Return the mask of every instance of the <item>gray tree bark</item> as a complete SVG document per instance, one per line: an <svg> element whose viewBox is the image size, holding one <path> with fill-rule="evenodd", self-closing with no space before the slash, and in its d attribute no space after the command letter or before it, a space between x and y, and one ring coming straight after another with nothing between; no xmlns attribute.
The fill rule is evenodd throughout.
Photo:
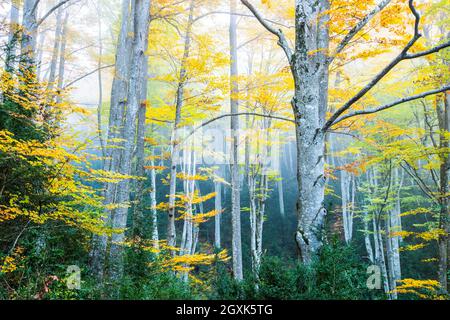
<svg viewBox="0 0 450 320"><path fill-rule="evenodd" d="M23 8L22 27L23 28L21 41L20 60L19 68L23 71L28 70L33 67L36 61L35 56L36 49L37 23L37 12L39 1L37 0L24 0Z"/></svg>
<svg viewBox="0 0 450 320"><path fill-rule="evenodd" d="M17 50L17 46L19 26L20 5L20 1L16 0L11 0L10 19L9 23L8 38L8 43L9 51L6 57L5 62L5 70L12 71L15 67L16 58Z"/></svg>
<svg viewBox="0 0 450 320"><path fill-rule="evenodd" d="M401 278L400 246L401 237L394 234L401 231L401 217L400 194L403 182L403 176L401 176L397 167L393 171L392 184L397 189L395 193L395 200L393 207L389 212L386 218L387 247L388 262L391 286L391 291L393 291L392 298L397 299L396 289L397 287L397 283Z"/></svg>
<svg viewBox="0 0 450 320"><path fill-rule="evenodd" d="M341 169L341 175L340 179L341 187L341 195L342 209L344 232L344 237L347 244L351 243L353 236L353 225L355 193L355 184L356 184L354 175L343 169Z"/></svg>
<svg viewBox="0 0 450 320"><path fill-rule="evenodd" d="M150 16L150 0L136 0L134 3L133 19L134 23L133 34L134 35L131 54L131 63L127 104L125 114L125 119L123 133L124 143L118 172L124 175L130 175L132 172L132 163L133 155L136 145L136 139L137 119L139 111L146 102L143 98L144 85L147 73L146 58L146 54L148 43ZM110 276L113 281L117 281L122 276L123 270L123 244L125 237L125 232L112 234L109 260L110 266ZM113 228L118 229L123 229L127 227L128 206L119 206L115 212L112 221ZM122 204L129 202L130 198L130 179L126 179L118 182L117 203Z"/></svg>
<svg viewBox="0 0 450 320"><path fill-rule="evenodd" d="M232 146L231 148L231 205L232 227L232 250L233 272L234 278L239 281L243 281L242 251L241 228L240 187L240 180L238 159L239 129L239 118L234 115L231 119ZM230 56L231 60L230 69L230 98L231 114L238 114L238 104L237 95L239 91L237 82L238 70L237 39L237 17L232 13L236 13L236 0L230 0L230 25L229 29L230 49Z"/></svg>
<svg viewBox="0 0 450 320"><path fill-rule="evenodd" d="M190 54L191 40L191 34L193 22L193 16L195 0L191 0L189 11L189 16L186 29L183 58L181 62L179 80L176 95L176 103L175 120L171 137L170 148L171 146L170 168L169 189L169 205L168 214L167 237L167 242L170 247L176 247L176 237L175 214L176 213L175 202L178 160L179 154L179 144L177 132L181 121L181 112L183 104L184 89L187 79L186 80L187 73L186 66L187 60ZM175 255L175 251L172 251L172 255Z"/></svg>
<svg viewBox="0 0 450 320"><path fill-rule="evenodd" d="M151 202L152 226L152 230L151 235L153 243L153 246L156 252L158 252L160 247L159 244L158 218L156 195L157 190L156 181L156 169L152 167L151 172L151 187L150 196ZM151 166L154 167L156 162L152 158L151 162ZM152 149L152 156L154 156L154 152Z"/></svg>
<svg viewBox="0 0 450 320"><path fill-rule="evenodd" d="M103 42L102 35L103 37L102 18L102 10L100 4L96 7L99 18L98 25L98 64L97 62L98 70L97 76L98 82L98 88L99 92L97 112L97 127L100 146L100 150L103 158L102 163L104 168L106 157L106 151L105 147L104 134L102 126L102 120L103 98L103 86L102 67L103 61L102 63L103 49Z"/></svg>
<svg viewBox="0 0 450 320"><path fill-rule="evenodd" d="M440 133L441 164L440 167L440 196L439 200L440 204L439 225L440 229L445 231L445 235L441 235L439 238L439 267L438 276L441 287L443 291L448 292L449 249L450 250L449 242L450 226L450 173L450 154L449 150L450 144L448 139L445 135L450 131L450 95L447 91L444 95L443 103L437 103L438 107L438 116Z"/></svg>
<svg viewBox="0 0 450 320"><path fill-rule="evenodd" d="M215 194L216 192L215 201L215 209L216 213L215 218L215 224L214 243L216 248L220 249L221 247L221 229L222 207L222 184L219 180L214 183L215 187ZM221 171L223 171L219 169L216 173L219 176L221 176Z"/></svg>
<svg viewBox="0 0 450 320"><path fill-rule="evenodd" d="M374 244L374 258L376 265L380 268L383 282L383 288L385 293L391 297L389 293L391 290L390 283L390 279L388 273L388 268L386 264L384 245L381 222L382 221L381 216L382 212L374 212L372 215L372 221ZM375 169L373 169L373 172L368 172L370 190L375 196L378 192L378 181L377 174ZM382 211L382 209L379 210Z"/></svg>
<svg viewBox="0 0 450 320"><path fill-rule="evenodd" d="M326 212L324 205L324 196L326 180L324 168L325 160L325 134L322 130L324 124L328 98L328 68L327 57L324 51L328 48L328 16L325 12L330 7L327 0L316 1L312 0L302 1L296 0L296 36L295 51L292 57L291 65L295 83L295 95L292 103L296 122L298 198L297 203L297 212L298 220L296 238L303 261L308 265L312 260L313 255L322 246L322 229Z"/></svg>
<svg viewBox="0 0 450 320"><path fill-rule="evenodd" d="M23 10L22 25L23 30L22 31L19 69L23 72L26 70L31 71L31 77L36 77L35 71L36 63L36 43L39 26L56 10L57 10L70 1L71 0L61 0L47 11L39 21L37 17L40 0L24 0Z"/></svg>
<svg viewBox="0 0 450 320"><path fill-rule="evenodd" d="M255 287L259 290L259 274L263 251L263 229L265 218L266 201L268 197L269 187L269 182L266 170L266 165L271 149L268 143L270 138L269 130L272 122L268 119L263 119L261 127L262 135L256 137L256 149L251 152L252 157L247 174L247 182L249 191L250 207L251 251L252 271L256 281Z"/></svg>
<svg viewBox="0 0 450 320"><path fill-rule="evenodd" d="M59 53L61 48L62 33L63 21L63 10L61 7L57 10L56 19L56 24L54 38L54 44L50 64L50 71L48 81L48 89L53 89L55 80L56 80L56 75L58 63L58 59L60 55Z"/></svg>
<svg viewBox="0 0 450 320"><path fill-rule="evenodd" d="M122 131L123 129L123 113L127 99L130 59L131 46L132 42L130 28L130 21L131 17L129 0L122 0L122 17L121 26L116 47L115 71L112 85L110 109L106 147L106 157L103 170L107 171L118 172L118 168L120 159L120 148L122 148L122 142L117 140L123 137ZM108 237L105 235L94 235L93 240L93 246L91 252L91 271L98 279L102 279L105 271L105 259L108 255L107 251L108 245ZM116 197L117 184L112 183L105 183L104 188L104 206L117 204ZM104 217L104 221L107 225L111 225L112 218L114 210L105 209Z"/></svg>
<svg viewBox="0 0 450 320"><path fill-rule="evenodd" d="M59 54L58 77L57 84L57 88L61 93L64 87L65 77L66 54L68 27L69 14L67 11L64 16L62 24L61 37ZM58 104L62 102L62 96L58 95L57 100Z"/></svg>
<svg viewBox="0 0 450 320"><path fill-rule="evenodd" d="M143 60L143 63L141 79L142 83L141 90L141 104L138 112L136 146L136 161L135 172L136 176L143 178L145 175L145 148L146 124L147 102L148 60L146 55ZM135 183L135 201L133 219L133 235L143 239L144 236L144 228L145 224L144 217L144 204L145 180L137 180Z"/></svg>
<svg viewBox="0 0 450 320"><path fill-rule="evenodd" d="M37 64L36 77L37 79L42 81L42 60L44 48L44 46L46 38L46 32L44 31L40 33L39 33L38 37L37 54Z"/></svg>

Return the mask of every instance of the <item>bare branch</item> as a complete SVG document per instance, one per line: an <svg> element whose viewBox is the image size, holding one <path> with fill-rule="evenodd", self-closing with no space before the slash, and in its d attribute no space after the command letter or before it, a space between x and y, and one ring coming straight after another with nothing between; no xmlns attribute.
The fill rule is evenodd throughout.
<svg viewBox="0 0 450 320"><path fill-rule="evenodd" d="M230 15L231 14L241 17L257 18L254 15L238 13L234 13L222 11L212 11L203 14L197 17L193 20L195 22L203 18L211 15L220 14ZM293 28L293 26L284 24L273 20L265 19L264 20L266 21L275 25L276 25L287 28Z"/></svg>
<svg viewBox="0 0 450 320"><path fill-rule="evenodd" d="M37 23L37 26L40 26L53 12L62 6L72 0L63 0L61 1L50 9Z"/></svg>
<svg viewBox="0 0 450 320"><path fill-rule="evenodd" d="M428 50L412 54L408 54L403 58L406 59L413 59L421 57L438 52L439 51L448 47L450 47L450 41L448 41L444 43Z"/></svg>
<svg viewBox="0 0 450 320"><path fill-rule="evenodd" d="M113 64L109 65L103 66L87 73L77 78L70 82L66 85L65 85L63 89L65 89L71 86L77 82L78 82L87 77L101 70L108 68L114 67L115 65L116 64Z"/></svg>
<svg viewBox="0 0 450 320"><path fill-rule="evenodd" d="M334 59L336 55L342 52L343 50L350 42L354 37L360 31L367 25L370 20L387 6L391 1L392 0L383 0L369 13L352 28L338 45L335 53L332 58L330 62Z"/></svg>
<svg viewBox="0 0 450 320"><path fill-rule="evenodd" d="M242 113L224 114L215 118L209 120L205 122L199 126L193 129L184 139L180 144L184 143L185 141L199 130L204 127L223 118L239 116L253 116L267 118L284 121L294 123L295 125L295 120L287 118L271 115L257 113L249 112L244 112Z"/></svg>
<svg viewBox="0 0 450 320"><path fill-rule="evenodd" d="M419 31L420 20L421 18L419 13L414 6L414 0L409 0L409 7L412 13L415 17L414 34L412 38L397 56L379 73L363 88L353 97L334 113L326 123L322 129L323 132L325 132L339 119L341 115L362 98L376 85L396 66L402 61L406 59L411 59L416 56L419 57L429 54L437 52L448 46L444 44L432 49L423 52L419 54L409 55L408 56L408 52L412 47L422 36Z"/></svg>
<svg viewBox="0 0 450 320"><path fill-rule="evenodd" d="M40 2L40 0L36 0L33 7L31 11L31 14L35 14L34 13L37 9L38 6Z"/></svg>
<svg viewBox="0 0 450 320"><path fill-rule="evenodd" d="M370 109L358 111L353 112L341 117L334 122L333 125L338 123L342 121L356 116L376 113L393 107L404 103L420 99L425 97L443 92L450 90L450 85L447 85L441 88L429 91L416 95L403 98L400 99L385 105Z"/></svg>
<svg viewBox="0 0 450 320"><path fill-rule="evenodd" d="M265 28L270 32L278 37L278 44L284 51L288 59L289 63L291 62L292 58L292 50L284 34L281 29L276 29L269 24L268 21L261 16L255 7L246 0L241 0L241 3L247 7L253 14L256 18L262 25Z"/></svg>
<svg viewBox="0 0 450 320"><path fill-rule="evenodd" d="M259 34L257 36L248 40L244 42L239 45L238 46L237 48L238 50L244 47L250 43L259 39L263 35Z"/></svg>
<svg viewBox="0 0 450 320"><path fill-rule="evenodd" d="M154 118L147 118L147 120L158 122L165 123L173 124L174 122L175 121L167 120L160 119Z"/></svg>

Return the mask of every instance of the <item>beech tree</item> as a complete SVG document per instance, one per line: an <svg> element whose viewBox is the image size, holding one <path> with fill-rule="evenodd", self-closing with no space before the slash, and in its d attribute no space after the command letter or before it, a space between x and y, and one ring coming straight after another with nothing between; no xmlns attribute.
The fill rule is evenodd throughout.
<svg viewBox="0 0 450 320"><path fill-rule="evenodd" d="M420 15L415 6L413 0L409 0L408 4L411 12L415 18L413 35L411 39L396 57L385 67L362 89L327 118L329 67L336 55L342 52L351 41L368 23L375 15L386 7L390 1L382 1L358 23L352 28L337 46L334 52L330 50L330 44L328 24L330 5L328 1L295 1L295 45L293 50L283 32L267 22L255 7L247 0L240 1L250 10L264 27L278 38L278 43L285 53L289 63L295 83L295 92L292 104L296 123L297 145L298 205L298 225L296 239L304 262L309 263L322 244L321 234L326 212L324 205L324 194L326 179L324 168L325 158L324 154L326 133L329 129L345 120L361 115L379 112L393 107L397 105L449 90L449 85L413 96L403 98L384 105L359 111L350 111L351 107L360 100L402 61L419 58L439 51L450 46L450 41L420 52L410 53L411 49L421 36L420 27Z"/></svg>
<svg viewBox="0 0 450 320"><path fill-rule="evenodd" d="M224 300L323 299L448 299L450 150L448 0L314 0L227 0L119 0L97 1L71 0L0 1L0 299L167 299ZM68 288L80 279L81 291Z"/></svg>

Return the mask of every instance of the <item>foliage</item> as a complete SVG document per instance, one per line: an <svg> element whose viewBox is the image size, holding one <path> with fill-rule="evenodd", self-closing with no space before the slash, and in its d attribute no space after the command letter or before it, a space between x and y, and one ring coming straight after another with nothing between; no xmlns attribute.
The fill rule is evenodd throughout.
<svg viewBox="0 0 450 320"><path fill-rule="evenodd" d="M361 260L354 248L336 242L324 246L317 260L312 265L308 266L291 261L287 262L277 257L268 256L264 257L259 275L258 286L256 290L254 280L250 274L243 283L236 283L222 265L217 266L217 274L212 285L213 290L212 299L247 299L270 300L346 300L382 299L383 295L379 292L372 292L366 287L367 273L367 265Z"/></svg>

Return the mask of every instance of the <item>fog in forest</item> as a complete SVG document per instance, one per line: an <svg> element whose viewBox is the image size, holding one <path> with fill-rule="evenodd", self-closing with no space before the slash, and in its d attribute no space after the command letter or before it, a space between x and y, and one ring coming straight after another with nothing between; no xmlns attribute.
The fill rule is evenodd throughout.
<svg viewBox="0 0 450 320"><path fill-rule="evenodd" d="M0 0L0 299L159 300L422 300L448 299L450 207L450 55L449 0L279 0Z"/></svg>

